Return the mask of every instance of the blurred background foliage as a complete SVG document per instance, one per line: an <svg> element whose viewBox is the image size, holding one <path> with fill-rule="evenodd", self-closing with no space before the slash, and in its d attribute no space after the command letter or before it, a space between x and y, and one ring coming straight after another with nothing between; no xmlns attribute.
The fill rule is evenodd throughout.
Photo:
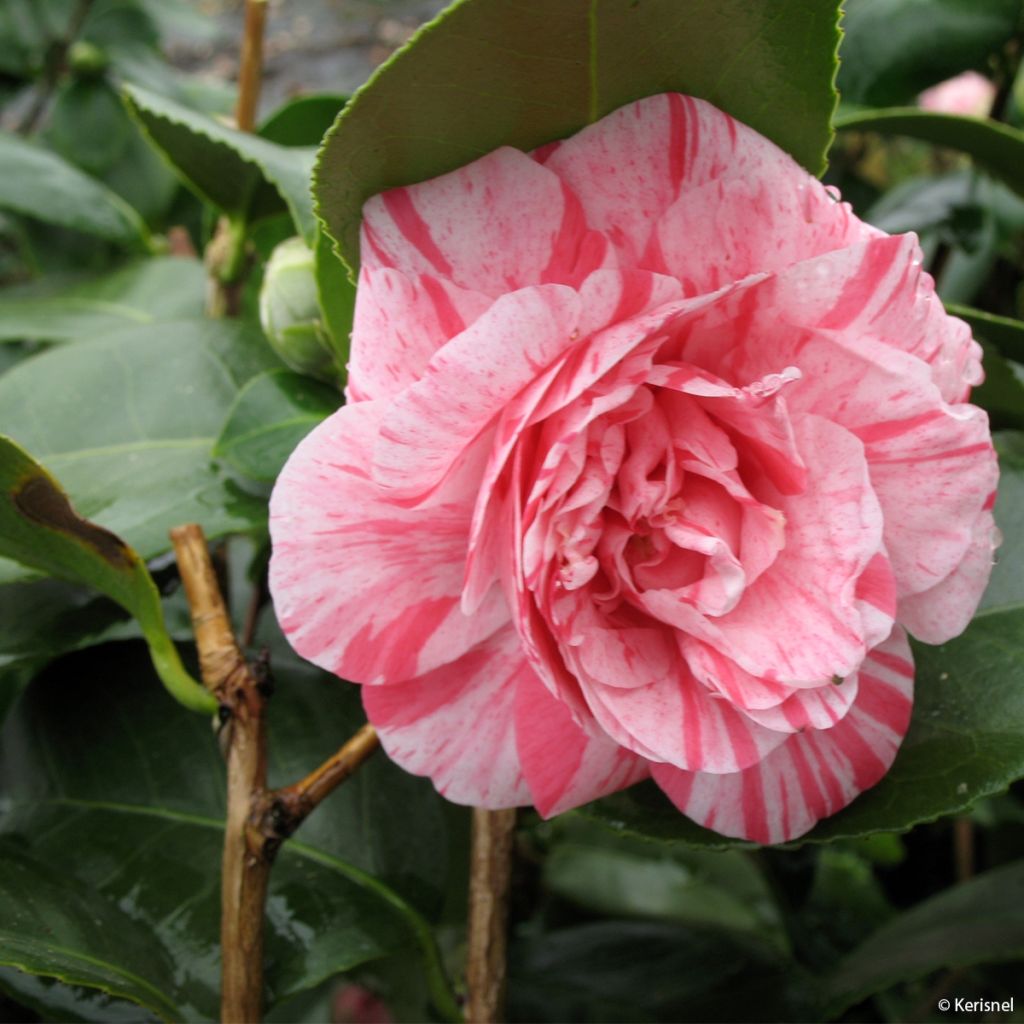
<svg viewBox="0 0 1024 1024"><path fill-rule="evenodd" d="M1 525L10 525L11 480L47 479L36 457L72 495L77 511L121 535L147 564L155 585L106 570L82 537L3 533L0 582L0 1021L210 1020L216 1015L219 847L224 772L208 720L176 708L159 686L181 682L165 655L172 639L195 672L188 616L165 535L170 525L197 518L212 539L238 631L251 650L271 649L277 688L271 711L272 782L305 773L363 722L357 693L298 660L282 641L266 598L266 500L275 475L298 439L340 404L353 295L344 270L315 220L308 185L315 149L348 95L442 3L389 0L271 2L262 113L254 136L230 127L241 10L226 0L0 0L0 430L25 447L0 450ZM793 848L755 849L687 829L644 787L550 822L522 813L513 887L509 1014L516 1021L940 1021L939 998L1017 999L1014 1013L957 1014L957 1020L1024 1020L1024 790L1006 783L1024 773L1021 600L1024 395L1024 14L1020 0L847 0L835 140L826 177L865 219L890 232L916 231L944 302L971 321L986 350L987 382L976 395L998 429L1004 472L997 511L1008 540L987 597L988 623L924 663L937 681L956 669L992 696L963 712L948 693L922 704L938 723L916 722L919 761L905 761L897 797L958 756L957 724L999 767L901 815L914 829L882 832L852 815ZM309 821L275 866L267 911L270 1021L430 1020L463 959L468 815L378 756ZM966 71L977 75L974 108L922 109L919 94ZM240 316L229 321L205 315L215 291L232 291Z"/></svg>

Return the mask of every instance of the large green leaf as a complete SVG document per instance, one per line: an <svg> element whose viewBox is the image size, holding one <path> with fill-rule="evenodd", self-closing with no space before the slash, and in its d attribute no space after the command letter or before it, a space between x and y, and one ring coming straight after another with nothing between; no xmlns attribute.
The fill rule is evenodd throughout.
<svg viewBox="0 0 1024 1024"><path fill-rule="evenodd" d="M0 841L0 964L100 991L141 1005L169 1022L180 1018L176 1005L164 994L171 990L176 966L165 950L146 929L110 901L76 879L39 863L26 849L27 843L19 837Z"/></svg>
<svg viewBox="0 0 1024 1024"><path fill-rule="evenodd" d="M843 102L884 106L908 103L925 88L969 68L985 69L987 56L1000 50L1020 26L1021 0L845 0L843 24L844 35L837 83Z"/></svg>
<svg viewBox="0 0 1024 1024"><path fill-rule="evenodd" d="M527 150L573 133L624 104L652 94L675 90L707 99L774 140L812 171L820 172L830 137L829 119L833 111L837 4L818 0L776 0L771 4L724 0L713 3L681 3L677 0L518 0L459 0L423 29L355 94L324 143L318 163L316 188L319 210L350 268L358 266L358 232L362 205L368 197L387 188L430 178L465 164L504 144Z"/></svg>
<svg viewBox="0 0 1024 1024"><path fill-rule="evenodd" d="M837 130L851 129L876 132L885 135L903 135L965 152L982 168L999 177L1018 194L1024 195L1024 132L1010 126L988 120L909 108L895 108L841 111L834 120Z"/></svg>
<svg viewBox="0 0 1024 1024"><path fill-rule="evenodd" d="M126 326L201 316L203 312L206 275L198 260L162 257L136 263L105 276L76 284L56 292L37 288L7 290L0 306L0 340L21 340L68 341L109 332Z"/></svg>
<svg viewBox="0 0 1024 1024"><path fill-rule="evenodd" d="M0 828L42 871L55 872L120 910L158 946L176 967L169 981L150 971L138 972L184 1020L209 1019L215 1015L218 965L219 868L223 810L223 766L210 728L195 716L169 716L144 681L148 669L137 645L121 644L92 649L57 663L31 686L4 725L0 765L9 800ZM283 848L273 869L267 909L267 981L271 1004L314 986L338 971L397 950L428 973L438 1003L450 1003L430 929L419 909L437 911L449 871L444 809L428 782L408 776L381 757L374 759L327 801ZM272 781L293 781L348 737L362 722L357 690L283 656L274 660L277 691L272 703L270 746ZM109 933L110 960L121 965L139 962L129 947L132 931L116 928ZM45 974L46 962L36 961L28 966ZM57 936L71 947L74 936Z"/></svg>
<svg viewBox="0 0 1024 1024"><path fill-rule="evenodd" d="M792 962L767 953L758 945L723 930L690 928L659 922L643 922L612 919L524 937L512 945L509 967L509 1003L511 1020L538 1022L581 1021L591 1022L652 1021L677 1022L818 1020L813 979L801 973Z"/></svg>
<svg viewBox="0 0 1024 1024"><path fill-rule="evenodd" d="M43 221L127 245L139 247L148 240L146 228L136 212L117 195L54 153L6 132L0 132L0 207Z"/></svg>
<svg viewBox="0 0 1024 1024"><path fill-rule="evenodd" d="M255 221L287 209L293 217L296 227L311 246L316 235L310 188L314 153L313 147L290 147L271 142L256 135L240 132L172 100L132 84L125 89L126 101L154 145L163 152L185 181L198 195L232 217L249 222Z"/></svg>
<svg viewBox="0 0 1024 1024"><path fill-rule="evenodd" d="M997 551L996 564L981 603L983 609L997 609L1002 606L1024 605L1024 433L1006 431L995 434L994 438L1000 461L1000 478L994 512L997 524L1002 534L1002 542Z"/></svg>
<svg viewBox="0 0 1024 1024"><path fill-rule="evenodd" d="M217 701L186 673L164 624L160 596L142 559L116 535L77 515L60 484L16 444L0 435L0 554L48 574L91 586L113 599L137 619L149 644L151 656L162 682L176 699L194 710L214 713Z"/></svg>
<svg viewBox="0 0 1024 1024"><path fill-rule="evenodd" d="M902 981L916 980L932 972L990 962L1002 962L1024 958L1024 863L1018 862L986 873L928 899L879 929L840 964L826 983L830 1016L836 1016L862 999Z"/></svg>
<svg viewBox="0 0 1024 1024"><path fill-rule="evenodd" d="M248 478L269 482L274 481L288 457L302 439L340 404L340 396L336 389L303 375L282 370L272 370L253 379L239 392L224 428L214 447L214 455L223 459Z"/></svg>
<svg viewBox="0 0 1024 1024"><path fill-rule="evenodd" d="M146 560L169 549L168 529L183 522L198 521L210 537L259 528L265 520L265 505L223 478L211 460L211 447L240 388L254 375L279 365L258 332L237 322L194 320L129 327L103 337L52 349L18 364L0 378L0 427L35 454L62 481L79 513L121 536ZM9 568L0 566L0 580L13 578Z"/></svg>

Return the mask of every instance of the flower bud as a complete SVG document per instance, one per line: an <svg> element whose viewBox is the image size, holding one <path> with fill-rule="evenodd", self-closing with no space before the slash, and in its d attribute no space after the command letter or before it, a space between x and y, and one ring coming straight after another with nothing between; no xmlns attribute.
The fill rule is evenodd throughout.
<svg viewBox="0 0 1024 1024"><path fill-rule="evenodd" d="M259 299L259 310L261 326L271 346L283 361L294 371L331 381L337 381L338 373L329 336L322 323L317 293L314 254L299 237L294 237L281 243L274 249L266 268Z"/></svg>
<svg viewBox="0 0 1024 1024"><path fill-rule="evenodd" d="M109 60L105 52L99 47L92 43L85 40L77 40L69 47L67 57L70 70L77 78L95 78L103 75L108 67Z"/></svg>

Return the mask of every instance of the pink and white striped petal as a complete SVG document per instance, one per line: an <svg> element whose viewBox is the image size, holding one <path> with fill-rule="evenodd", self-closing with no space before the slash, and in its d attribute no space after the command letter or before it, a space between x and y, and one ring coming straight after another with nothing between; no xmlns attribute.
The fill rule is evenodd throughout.
<svg viewBox="0 0 1024 1024"><path fill-rule="evenodd" d="M693 677L681 658L671 676L641 687L608 686L587 678L581 678L582 692L598 723L616 742L655 763L663 763L691 771L721 773L740 771L761 761L786 739L786 735L764 727L736 709L727 701L711 693Z"/></svg>
<svg viewBox="0 0 1024 1024"><path fill-rule="evenodd" d="M897 627L890 638L869 653L860 672L858 696L846 716L834 728L795 733L760 762L743 771L726 774L688 772L666 765L652 765L654 780L680 810L696 822L725 835L766 844L785 842L805 834L821 819L835 813L880 780L891 766L910 720L913 680L912 656L904 632Z"/></svg>
<svg viewBox="0 0 1024 1024"><path fill-rule="evenodd" d="M465 616L459 607L471 505L442 493L436 506L419 511L395 507L370 480L369 455L387 405L381 402L365 402L344 407L314 430L297 448L281 473L271 499L270 525L273 548L270 570L270 585L279 622L294 647L303 657L347 679L363 683L396 683L412 678L455 659L508 621L509 612L499 589L493 587L474 616Z"/></svg>
<svg viewBox="0 0 1024 1024"><path fill-rule="evenodd" d="M885 522L885 543L895 576L897 592L900 599L932 589L957 569L975 542L974 526L996 488L998 468L985 413L974 405L943 406L932 413L901 422L884 423L857 431L864 442L873 487L883 511ZM987 572L975 572L946 595L953 604L946 613L955 619L970 615L979 600L987 578Z"/></svg>
<svg viewBox="0 0 1024 1024"><path fill-rule="evenodd" d="M393 397L423 376L430 360L438 349L473 323L494 301L481 293L459 288L444 279L428 275L408 276L390 268L371 269L364 267L361 271L356 303L347 392L350 401Z"/></svg>
<svg viewBox="0 0 1024 1024"><path fill-rule="evenodd" d="M943 580L931 588L903 599L899 606L899 619L916 638L930 644L942 643L962 633L974 615L991 573L996 547L1001 539L991 513L986 510L978 517L973 528L971 544L958 566Z"/></svg>
<svg viewBox="0 0 1024 1024"><path fill-rule="evenodd" d="M526 804L531 801L516 747L516 690L534 677L523 656L516 632L511 627L501 630L453 662L401 685L363 688L363 705L389 757L410 773L430 777L439 792L453 802L492 809Z"/></svg>
<svg viewBox="0 0 1024 1024"><path fill-rule="evenodd" d="M567 707L553 696L535 675L521 680L517 685L515 703L516 739L520 762L534 805L543 817L548 818L634 784L649 775L649 767L646 761L605 737L589 735L574 721Z"/></svg>
<svg viewBox="0 0 1024 1024"><path fill-rule="evenodd" d="M576 292L562 285L543 285L509 293L499 298L473 325L450 341L433 356L422 378L395 398L380 429L374 451L373 479L397 498L413 501L422 500L441 483L470 443L499 415L508 402L579 340L580 300Z"/></svg>
<svg viewBox="0 0 1024 1024"><path fill-rule="evenodd" d="M494 297L529 286L545 283L579 284L591 271L615 262L605 238L588 227L579 200L560 178L520 151L505 146L453 172L413 185L393 189L370 199L364 206L361 242L362 262L367 268L391 267L409 275L427 274Z"/></svg>

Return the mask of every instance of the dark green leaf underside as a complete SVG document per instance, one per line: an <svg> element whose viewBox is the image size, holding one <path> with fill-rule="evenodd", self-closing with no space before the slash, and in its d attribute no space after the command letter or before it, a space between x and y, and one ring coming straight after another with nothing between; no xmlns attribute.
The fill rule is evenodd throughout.
<svg viewBox="0 0 1024 1024"><path fill-rule="evenodd" d="M387 188L430 178L465 164L504 144L526 150L571 134L625 104L652 94L673 90L705 98L768 136L812 171L819 172L831 137L830 120L836 98L832 83L838 39L835 5L804 0L779 0L769 5L730 0L709 4L681 3L677 0L515 0L459 0L426 27L373 76L345 108L320 153L316 187L319 211L350 267L358 266L358 231L362 205L368 197Z"/></svg>

